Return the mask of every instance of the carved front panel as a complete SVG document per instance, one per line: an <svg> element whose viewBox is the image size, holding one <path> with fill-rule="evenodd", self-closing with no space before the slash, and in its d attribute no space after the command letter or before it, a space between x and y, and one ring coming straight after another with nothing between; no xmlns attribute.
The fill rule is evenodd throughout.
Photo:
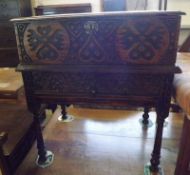
<svg viewBox="0 0 190 175"><path fill-rule="evenodd" d="M16 26L16 30L18 31L19 43L21 46L21 55L22 63L27 64L35 63L36 64L76 64L74 65L83 64L120 64L166 64L170 65L175 63L175 54L176 54L179 24L180 17L175 15L171 16L153 15L138 15L130 16L90 16L87 18L67 18L52 20L47 19L42 21L35 20L35 21L23 23L18 23Z"/></svg>
<svg viewBox="0 0 190 175"><path fill-rule="evenodd" d="M154 76L150 75L145 75L131 74L127 75L123 74L116 74L94 73L61 73L39 72L32 72L32 83L30 84L26 83L28 87L33 89L35 93L42 94L56 95L65 96L88 96L93 98L96 97L106 96L115 97L120 97L124 98L126 96L159 96L162 92L166 77L160 75L155 78Z"/></svg>

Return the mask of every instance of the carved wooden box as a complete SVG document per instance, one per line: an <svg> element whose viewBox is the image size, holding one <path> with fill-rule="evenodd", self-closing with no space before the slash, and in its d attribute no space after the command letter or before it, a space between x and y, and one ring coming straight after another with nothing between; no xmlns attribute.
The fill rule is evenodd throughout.
<svg viewBox="0 0 190 175"><path fill-rule="evenodd" d="M179 71L175 66L177 45L180 23L180 12L143 12L133 13L121 12L118 13L80 14L27 18L14 20L14 22L20 58L20 66L17 68L23 72L26 89L29 89L30 95L35 99L45 101L51 99L59 101L62 99L70 103L84 103L88 102L101 103L129 102L133 104L143 105L147 103L155 104L158 99L162 98L165 93L167 97L171 96L165 90L170 89L171 84L174 72Z"/></svg>

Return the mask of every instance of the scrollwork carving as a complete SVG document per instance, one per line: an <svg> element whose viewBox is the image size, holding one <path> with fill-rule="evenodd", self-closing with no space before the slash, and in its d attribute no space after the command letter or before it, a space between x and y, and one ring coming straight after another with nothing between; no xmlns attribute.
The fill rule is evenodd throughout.
<svg viewBox="0 0 190 175"><path fill-rule="evenodd" d="M163 87L164 83L166 77L161 75L156 78L152 75L139 75L135 74L130 76L124 76L124 74L117 74L95 73L55 73L53 74L49 72L37 73L33 73L34 89L43 93L48 92L54 94L60 94L64 95L75 94L79 94L94 95L93 92L96 92L96 95L101 96L101 95L114 96L125 96L133 94L138 95L150 95L159 96L162 92Z"/></svg>
<svg viewBox="0 0 190 175"><path fill-rule="evenodd" d="M26 29L29 24L30 23L20 23L16 25L18 34L18 38L20 46L21 62L24 63L31 63L32 61L32 60L28 55L26 52L25 47L23 42L24 40L24 34Z"/></svg>

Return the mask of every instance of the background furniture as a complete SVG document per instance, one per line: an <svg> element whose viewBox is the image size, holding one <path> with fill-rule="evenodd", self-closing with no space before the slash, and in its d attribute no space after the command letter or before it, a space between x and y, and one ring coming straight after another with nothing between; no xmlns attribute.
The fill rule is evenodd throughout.
<svg viewBox="0 0 190 175"><path fill-rule="evenodd" d="M123 11L127 10L126 3L127 0L101 0L101 11Z"/></svg>
<svg viewBox="0 0 190 175"><path fill-rule="evenodd" d="M151 165L146 167L146 172L150 171L162 173L159 167L163 127L164 121L169 113L172 85L174 74L180 72L179 68L175 66L177 47L177 41L179 33L181 13L177 12L153 12L133 13L122 12L118 13L107 13L93 14L89 13L81 15L76 14L69 17L62 15L35 18L17 19L13 20L17 34L17 39L21 55L18 70L22 71L26 92L27 101L29 110L34 114L35 122L39 124L39 120L38 116L43 110L43 104L56 103L61 104L63 111L63 115L67 115L65 108L68 104L86 104L120 106L134 106L138 107L151 106L156 108L157 118L157 127L154 147L151 156ZM38 162L39 166L46 166L52 162L52 158L51 154L46 155L41 129L37 127L37 138L39 154Z"/></svg>
<svg viewBox="0 0 190 175"><path fill-rule="evenodd" d="M31 16L32 14L31 9L30 0L1 0L0 3L0 67L16 67L19 62L18 57L18 53L16 43L15 35L13 26L9 20L16 17L25 16Z"/></svg>
<svg viewBox="0 0 190 175"><path fill-rule="evenodd" d="M0 121L0 170L2 173L2 175L13 175L16 170L23 160L33 144L36 137L35 128L35 123L33 122L33 118L31 114L27 111L27 108L23 100L25 99L22 99L13 101L10 100L8 101L0 99L0 114L1 112Z"/></svg>
<svg viewBox="0 0 190 175"><path fill-rule="evenodd" d="M182 74L177 75L175 76L173 85L174 89L174 99L175 97L177 103L181 108L184 112L184 120L183 129L181 137L181 141L179 149L178 158L176 166L175 175L190 175L190 168L189 170L190 162L190 135L189 137L190 129L190 83L189 85L190 79L190 53L184 52L180 53L178 53L177 62L178 65L180 66L182 70Z"/></svg>
<svg viewBox="0 0 190 175"><path fill-rule="evenodd" d="M38 15L50 15L55 14L70 13L74 13L91 12L92 10L92 8L90 3L83 3L79 4L73 4L57 5L51 5L39 6L35 8L35 14Z"/></svg>

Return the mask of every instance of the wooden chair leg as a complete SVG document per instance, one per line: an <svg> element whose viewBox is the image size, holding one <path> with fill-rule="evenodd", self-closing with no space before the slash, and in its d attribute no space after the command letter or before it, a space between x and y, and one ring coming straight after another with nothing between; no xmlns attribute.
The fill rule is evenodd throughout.
<svg viewBox="0 0 190 175"><path fill-rule="evenodd" d="M12 173L10 167L7 165L9 164L7 158L4 154L3 147L4 143L7 141L8 135L7 133L3 132L1 132L0 135L0 167L2 175L11 175Z"/></svg>
<svg viewBox="0 0 190 175"><path fill-rule="evenodd" d="M175 175L190 175L190 139L189 135L190 131L190 120L186 117L188 116L185 116L184 121L183 128L182 132L180 145L179 150L176 166L175 171Z"/></svg>

